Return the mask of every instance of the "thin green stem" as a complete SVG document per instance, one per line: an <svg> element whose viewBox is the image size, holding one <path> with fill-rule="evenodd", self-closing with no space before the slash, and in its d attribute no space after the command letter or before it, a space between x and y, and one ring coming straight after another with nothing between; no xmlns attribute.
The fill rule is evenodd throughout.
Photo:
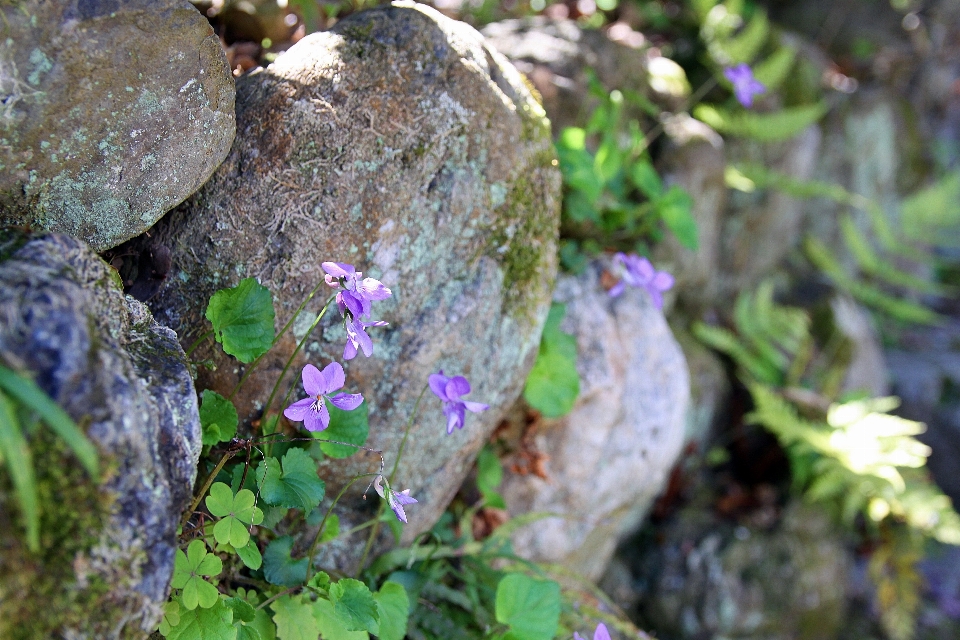
<svg viewBox="0 0 960 640"><path fill-rule="evenodd" d="M271 347L275 346L280 339L292 325L309 302L326 282L321 280L307 296L300 305L289 320L281 329L274 338L272 342ZM259 356L249 365L241 378L231 393L228 399L232 399L269 351L269 349ZM327 301L324 306L324 310L335 297L334 293Z"/></svg>
<svg viewBox="0 0 960 640"><path fill-rule="evenodd" d="M388 485L391 485L397 472L400 460L404 452L406 443L411 430L413 421L418 411L419 406L425 393L429 387L428 383L421 391L409 416L397 455L388 479ZM382 502L377 512L371 532L367 539L356 573L359 574L363 569L365 565L373 544L379 533L382 521L381 517L385 510L386 506L385 502Z"/></svg>
<svg viewBox="0 0 960 640"><path fill-rule="evenodd" d="M213 483L217 475L229 459L235 455L236 451L227 451L221 458L215 467L207 477L201 489L196 495L193 502L183 516L180 522L180 526L181 530L187 523L192 516L201 501Z"/></svg>
<svg viewBox="0 0 960 640"><path fill-rule="evenodd" d="M204 333L196 339L190 347L186 350L185 354L188 358L192 353L203 341L209 337L214 334L214 330L210 328L210 330Z"/></svg>
<svg viewBox="0 0 960 640"><path fill-rule="evenodd" d="M340 491L328 509L320 523L317 533L312 543L308 552L308 562L306 576L304 586L309 580L312 572L314 556L327 521L334 508L349 488L360 479L365 477L382 475L379 473L368 473L356 476L349 481Z"/></svg>
<svg viewBox="0 0 960 640"><path fill-rule="evenodd" d="M295 586L284 590L267 599L256 607L257 611L264 608L281 597L289 594L302 588L301 586Z"/></svg>

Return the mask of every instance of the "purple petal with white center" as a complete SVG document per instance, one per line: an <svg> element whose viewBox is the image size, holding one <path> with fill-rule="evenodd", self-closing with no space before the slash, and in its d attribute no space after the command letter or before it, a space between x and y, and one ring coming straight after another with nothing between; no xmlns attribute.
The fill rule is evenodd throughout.
<svg viewBox="0 0 960 640"><path fill-rule="evenodd" d="M328 427L330 419L329 414L324 402L320 401L317 411L311 410L304 415L304 427L309 431L313 432L325 430Z"/></svg>
<svg viewBox="0 0 960 640"><path fill-rule="evenodd" d="M312 364L306 364L302 371L302 380L304 389L307 394L314 397L327 392L325 376Z"/></svg>
<svg viewBox="0 0 960 640"><path fill-rule="evenodd" d="M321 393L328 394L340 389L345 385L345 376L343 368L338 362L334 361L327 365L324 369L322 373L326 381L327 385Z"/></svg>
<svg viewBox="0 0 960 640"><path fill-rule="evenodd" d="M356 409L363 401L363 397L362 394L355 394L341 393L328 399L339 409L348 411Z"/></svg>
<svg viewBox="0 0 960 640"><path fill-rule="evenodd" d="M447 403L444 407L443 411L447 418L447 433L451 435L455 427L461 429L464 427L465 415L464 406L462 402L457 402L455 403Z"/></svg>
<svg viewBox="0 0 960 640"><path fill-rule="evenodd" d="M443 370L441 369L437 374L431 374L428 378L428 383L432 392L444 402L449 401L445 391L449 378L443 375Z"/></svg>
<svg viewBox="0 0 960 640"><path fill-rule="evenodd" d="M314 398L308 397L293 403L284 410L284 416L293 421L303 421L305 416L311 409L311 407L315 401Z"/></svg>
<svg viewBox="0 0 960 640"><path fill-rule="evenodd" d="M358 293L363 297L370 300L383 300L392 296L392 291L377 280L373 278L366 278L358 284L357 289Z"/></svg>
<svg viewBox="0 0 960 640"><path fill-rule="evenodd" d="M336 278L344 277L347 278L351 277L355 272L353 266L345 263L329 262L323 262L321 265L325 272Z"/></svg>
<svg viewBox="0 0 960 640"><path fill-rule="evenodd" d="M477 413L484 411L489 409L489 405L481 403L473 402L464 400L463 403L466 409L472 412Z"/></svg>

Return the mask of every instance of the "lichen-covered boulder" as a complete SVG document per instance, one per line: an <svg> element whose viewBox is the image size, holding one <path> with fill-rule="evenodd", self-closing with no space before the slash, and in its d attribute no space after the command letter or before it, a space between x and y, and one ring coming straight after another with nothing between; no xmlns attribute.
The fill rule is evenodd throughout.
<svg viewBox="0 0 960 640"><path fill-rule="evenodd" d="M69 2L24 1L0 3L0 103L0 222L72 234L101 252L141 233L203 183L227 154L234 135L234 83L218 40L205 18L185 0L73 0Z"/></svg>
<svg viewBox="0 0 960 640"><path fill-rule="evenodd" d="M5 243L0 264L0 361L27 374L81 425L100 453L101 482L92 481L62 441L44 427L28 433L41 507L40 553L29 553L23 538L23 523L7 471L0 465L0 637L17 640L41 638L142 638L158 624L174 564L178 518L188 504L200 449L199 421L193 384L174 332L157 324L144 305L123 295L113 270L78 240L60 234L31 239L10 255L10 245ZM5 464L21 464L25 461L8 459Z"/></svg>
<svg viewBox="0 0 960 640"><path fill-rule="evenodd" d="M238 135L229 157L197 194L156 224L149 242L169 246L174 264L166 285L150 303L159 321L174 328L186 345L208 330L203 311L213 291L252 276L274 292L279 330L322 279L321 261L347 262L391 288L394 296L374 305L375 316L391 326L372 330L375 353L346 363L348 389L363 392L370 408L370 445L384 450L388 465L394 464L408 415L431 374L442 368L449 375L465 375L474 387L470 399L491 404L490 411L468 417L466 428L448 436L439 401L430 394L424 399L408 440L396 483L421 501L410 512L407 539L432 525L455 493L483 442L520 392L537 347L557 267L560 181L545 115L516 70L471 28L422 5L399 3L350 16L328 32L308 35L266 68L239 79L237 89ZM235 398L242 420L258 416L286 361L328 295L326 285L303 316L265 358ZM342 359L345 335L334 308L305 344L280 390L300 389L300 370L306 361L319 366ZM246 368L205 345L195 355L214 364L201 369L198 383L229 395ZM370 455L340 463L327 460L322 474L331 495L355 473L372 471ZM341 518L343 530L368 517L372 501L349 494Z"/></svg>
<svg viewBox="0 0 960 640"><path fill-rule="evenodd" d="M517 554L538 561L559 562L590 578L598 578L611 557L618 539L638 524L664 486L682 447L690 396L690 380L684 356L660 310L653 305L645 292L630 289L618 298L611 298L599 283L599 267L595 265L580 276L560 276L553 300L566 304L567 312L561 328L577 337L580 394L572 411L563 418L543 421L516 457L529 456L531 448L544 457L543 474L507 472L500 490L512 515L547 511L563 517L542 519L512 535ZM526 470L526 466L508 456L505 468Z"/></svg>

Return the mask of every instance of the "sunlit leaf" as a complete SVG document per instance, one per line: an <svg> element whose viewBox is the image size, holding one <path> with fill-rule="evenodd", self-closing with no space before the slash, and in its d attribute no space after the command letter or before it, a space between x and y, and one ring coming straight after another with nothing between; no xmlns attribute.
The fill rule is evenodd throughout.
<svg viewBox="0 0 960 640"><path fill-rule="evenodd" d="M205 389L202 393L199 411L202 433L202 444L207 445L213 445L231 440L236 434L238 422L238 415L235 407L231 402L216 392Z"/></svg>
<svg viewBox="0 0 960 640"><path fill-rule="evenodd" d="M245 363L251 362L268 350L273 345L275 314L272 296L269 290L261 285L254 278L245 278L235 287L218 290L211 298L204 317L212 323L216 340L221 343L224 351Z"/></svg>

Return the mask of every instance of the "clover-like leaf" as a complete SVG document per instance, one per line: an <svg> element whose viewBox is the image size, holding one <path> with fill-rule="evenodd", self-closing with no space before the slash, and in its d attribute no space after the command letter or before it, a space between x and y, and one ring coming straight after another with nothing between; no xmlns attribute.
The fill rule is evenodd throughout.
<svg viewBox="0 0 960 640"><path fill-rule="evenodd" d="M375 599L369 588L361 581L349 578L344 578L330 586L329 592L330 600L333 604L335 614L346 630L353 631L365 630L375 634L379 633L379 610Z"/></svg>
<svg viewBox="0 0 960 640"><path fill-rule="evenodd" d="M158 628L159 633L166 637L170 634L171 630L179 625L181 617L181 607L178 599L172 599L165 604L163 608L163 617Z"/></svg>
<svg viewBox="0 0 960 640"><path fill-rule="evenodd" d="M175 566L171 586L182 590L181 601L186 610L193 610L199 606L203 608L213 607L219 599L219 592L213 584L204 580L203 576L217 576L222 570L222 563L218 556L207 553L205 544L200 540L194 540L189 544L186 555L182 550L177 550L175 558Z"/></svg>
<svg viewBox="0 0 960 640"><path fill-rule="evenodd" d="M224 483L218 482L211 487L205 503L211 514L221 518L213 528L213 534L219 544L229 544L238 549L247 545L250 537L247 525L256 524L263 521L263 514L255 505L256 497L250 490L242 489L234 495L230 487Z"/></svg>
<svg viewBox="0 0 960 640"><path fill-rule="evenodd" d="M290 536L282 536L270 542L263 554L263 570L264 576L269 583L280 586L291 586L303 583L306 577L308 558L295 560L290 557L294 539Z"/></svg>
<svg viewBox="0 0 960 640"><path fill-rule="evenodd" d="M221 343L224 351L245 363L251 362L267 351L273 345L275 314L272 296L269 290L261 285L254 278L245 278L235 287L218 290L211 298L204 316L212 323L216 340Z"/></svg>
<svg viewBox="0 0 960 640"><path fill-rule="evenodd" d="M236 434L238 422L238 414L232 402L212 390L204 390L201 397L201 404L199 410L199 416L201 424L203 445L213 445L231 440Z"/></svg>
<svg viewBox="0 0 960 640"><path fill-rule="evenodd" d="M255 540L251 539L244 547L235 548L236 553L241 559L245 566L251 569L256 570L260 568L262 564L262 556Z"/></svg>
<svg viewBox="0 0 960 640"><path fill-rule="evenodd" d="M276 458L266 458L258 468L256 475L260 485L261 496L267 503L287 507L297 508L309 513L324 498L325 484L318 476L316 463L304 450L297 448L290 448L279 463Z"/></svg>

